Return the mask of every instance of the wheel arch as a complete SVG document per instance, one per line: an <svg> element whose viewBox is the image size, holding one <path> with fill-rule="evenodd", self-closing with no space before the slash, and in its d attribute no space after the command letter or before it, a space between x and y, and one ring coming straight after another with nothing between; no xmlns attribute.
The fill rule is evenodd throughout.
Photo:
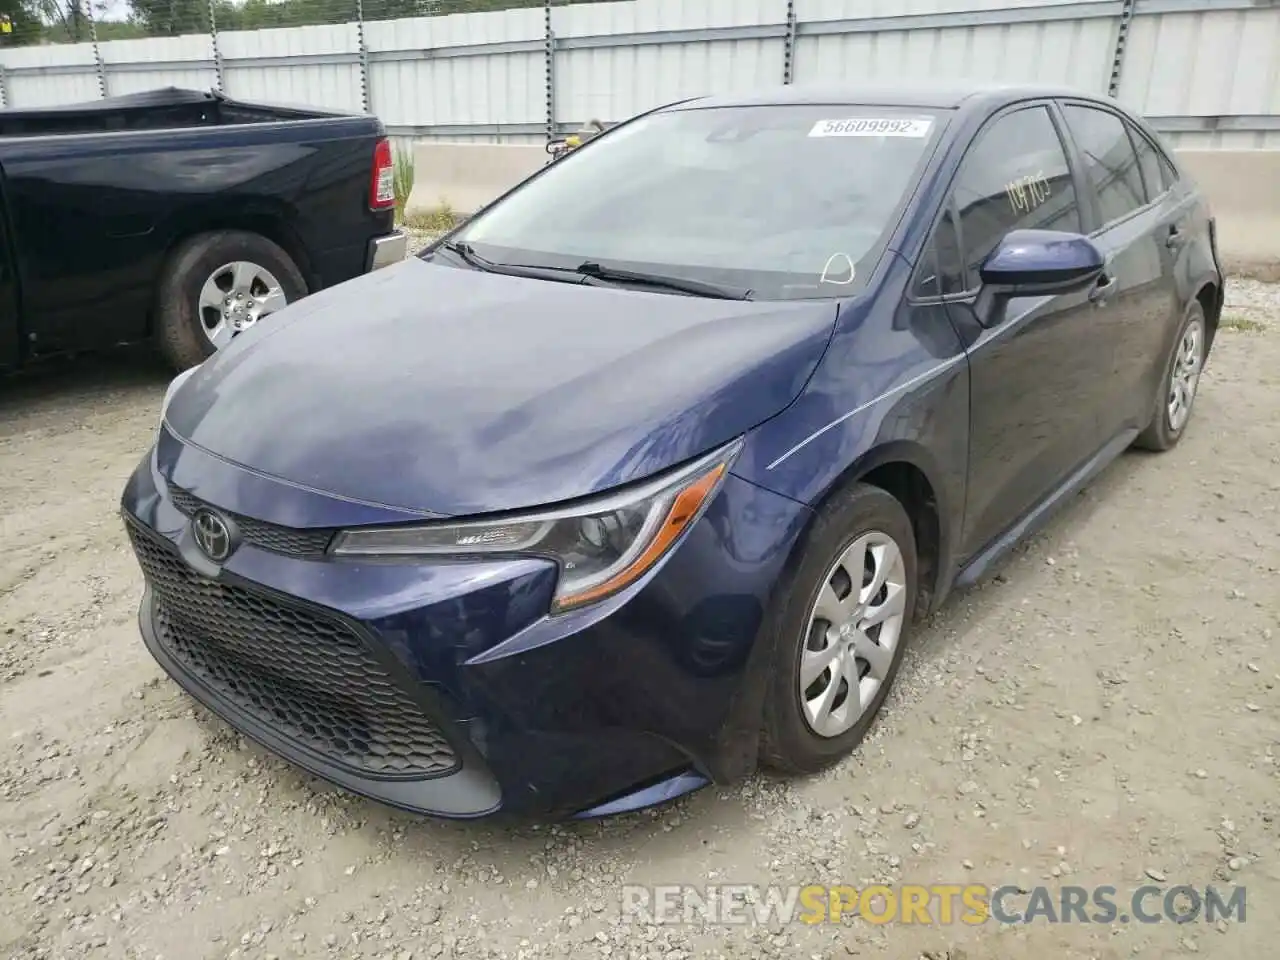
<svg viewBox="0 0 1280 960"><path fill-rule="evenodd" d="M207 233L233 230L255 233L276 244L294 261L302 275L309 293L319 286L313 261L304 242L292 225L292 209L282 201L272 201L264 199L256 202L224 204L217 207L205 206L184 212L182 216L172 221L164 232L167 236L154 286L157 291L178 250L194 237ZM154 335L157 319L154 303L148 318L148 335Z"/></svg>
<svg viewBox="0 0 1280 960"><path fill-rule="evenodd" d="M918 583L913 620L932 613L952 586L953 560L963 488L948 496L946 483L947 471L925 445L909 440L889 440L865 451L832 477L816 496L804 498L809 510L807 520L791 542L767 607L770 612L762 622L759 636L751 651L745 682L731 719L727 722L720 743L723 754L716 776L732 779L756 769L759 763L760 727L770 673L767 668L786 637L780 615L785 606L780 585L792 583L822 509L831 501L860 482L880 488L902 503L912 523L917 549Z"/></svg>
<svg viewBox="0 0 1280 960"><path fill-rule="evenodd" d="M885 490L902 504L911 521L916 541L919 582L914 616L919 619L934 611L949 588L950 559L957 532L954 527L958 518L955 506L949 501L941 467L927 449L909 441L892 441L872 448L836 476L813 505L816 514L828 502L856 484L863 483Z"/></svg>
<svg viewBox="0 0 1280 960"><path fill-rule="evenodd" d="M1206 341L1206 353L1212 346L1217 332L1223 309L1225 297L1223 285L1212 278L1201 283L1194 293L1194 299L1199 302L1204 312L1207 330Z"/></svg>

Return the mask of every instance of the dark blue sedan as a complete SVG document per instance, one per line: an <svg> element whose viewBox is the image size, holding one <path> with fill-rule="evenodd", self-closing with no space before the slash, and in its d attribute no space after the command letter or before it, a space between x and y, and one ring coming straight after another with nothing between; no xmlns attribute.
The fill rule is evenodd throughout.
<svg viewBox="0 0 1280 960"><path fill-rule="evenodd" d="M243 733L323 778L400 808L441 816L590 816L636 808L767 766L794 774L819 770L848 754L865 735L893 682L915 622L985 570L1127 447L1166 451L1184 434L1224 299L1213 220L1196 188L1146 124L1114 103L1070 92L1009 88L904 93L785 89L758 96L687 100L626 121L547 167L413 259L291 304L169 387L157 439L123 493L124 520L147 581L139 622L150 652L181 686Z"/></svg>

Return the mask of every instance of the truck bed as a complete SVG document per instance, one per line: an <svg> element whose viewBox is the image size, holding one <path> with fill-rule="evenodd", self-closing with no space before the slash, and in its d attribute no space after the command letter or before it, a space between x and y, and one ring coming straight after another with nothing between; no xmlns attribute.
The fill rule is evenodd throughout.
<svg viewBox="0 0 1280 960"><path fill-rule="evenodd" d="M83 103L47 107L0 109L0 137L20 137L220 126L348 116L311 109L240 102L213 91L188 90L170 87Z"/></svg>
<svg viewBox="0 0 1280 960"><path fill-rule="evenodd" d="M311 293L358 275L370 267L372 240L394 233L394 209L385 202L374 204L376 154L390 155L385 129L375 116L234 101L216 92L166 88L93 102L45 108L0 110L0 369L40 356L98 349L155 337L160 284L173 271L176 252L192 238L220 231L244 231L264 238L286 253Z"/></svg>

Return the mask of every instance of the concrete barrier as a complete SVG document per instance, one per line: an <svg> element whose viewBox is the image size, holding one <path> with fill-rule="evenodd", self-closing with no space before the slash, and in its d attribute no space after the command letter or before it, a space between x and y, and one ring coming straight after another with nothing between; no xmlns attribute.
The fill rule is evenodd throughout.
<svg viewBox="0 0 1280 960"><path fill-rule="evenodd" d="M1280 150L1180 150L1179 158L1205 191L1219 221L1219 245L1228 271L1280 281ZM470 144L422 141L415 145L415 187L406 207L409 212L434 210L445 204L457 213L469 215L545 165L548 158L542 145Z"/></svg>
<svg viewBox="0 0 1280 960"><path fill-rule="evenodd" d="M1178 153L1179 160L1206 193L1217 217L1219 246L1226 270L1233 273L1255 276L1261 279L1280 280L1280 150L1272 149L1250 150L1183 150Z"/></svg>
<svg viewBox="0 0 1280 960"><path fill-rule="evenodd" d="M543 145L455 143L435 141L420 141L414 144L414 186L406 205L406 214L430 211L446 205L456 213L470 215L543 166L549 158Z"/></svg>

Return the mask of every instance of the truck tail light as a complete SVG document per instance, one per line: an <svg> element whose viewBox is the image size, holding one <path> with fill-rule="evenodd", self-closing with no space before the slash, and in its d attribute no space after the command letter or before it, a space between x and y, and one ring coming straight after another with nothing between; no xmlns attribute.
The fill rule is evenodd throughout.
<svg viewBox="0 0 1280 960"><path fill-rule="evenodd" d="M394 179L394 162L389 138L382 138L375 145L370 185L370 208L377 210L391 207L395 205Z"/></svg>

